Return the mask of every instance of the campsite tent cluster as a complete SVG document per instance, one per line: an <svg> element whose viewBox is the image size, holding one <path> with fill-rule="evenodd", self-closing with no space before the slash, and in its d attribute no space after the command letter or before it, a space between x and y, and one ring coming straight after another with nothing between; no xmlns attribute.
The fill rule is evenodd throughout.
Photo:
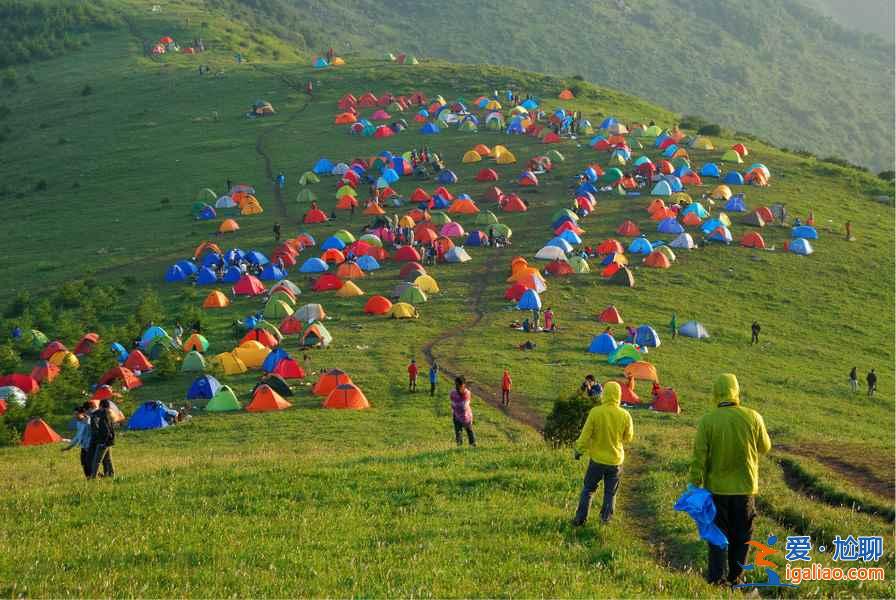
<svg viewBox="0 0 896 600"><path fill-rule="evenodd" d="M190 209L191 216L197 221L208 221L220 218L216 230L216 234L228 234L239 230L239 225L235 217L239 215L247 216L260 214L264 211L262 206L255 195L255 189L251 186L244 184L236 184L226 194L219 196L212 190L208 188L203 188L198 192Z"/></svg>

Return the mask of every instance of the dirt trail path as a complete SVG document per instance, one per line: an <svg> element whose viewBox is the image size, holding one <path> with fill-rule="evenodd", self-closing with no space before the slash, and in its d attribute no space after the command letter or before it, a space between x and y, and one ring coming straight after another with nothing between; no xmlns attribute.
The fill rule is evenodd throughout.
<svg viewBox="0 0 896 600"><path fill-rule="evenodd" d="M473 285L473 293L470 303L471 317L465 323L444 331L423 345L422 350L428 361L437 361L443 373L453 378L465 370L451 356L439 353L438 346L448 339L464 335L469 331L475 329L485 316L486 312L483 307L483 294L499 261L504 255L504 250L489 253L484 270L476 275ZM472 380L468 380L468 387L478 396L510 417L540 432L544 429L544 419L532 406L531 402L524 396L514 392L513 400L509 407L502 407L500 400L500 390L496 387Z"/></svg>
<svg viewBox="0 0 896 600"><path fill-rule="evenodd" d="M783 452L816 460L837 473L856 486L884 499L892 501L894 494L894 483L892 479L886 481L873 472L868 467L851 463L837 456L835 451L826 447L807 444L797 445L780 445L776 448Z"/></svg>

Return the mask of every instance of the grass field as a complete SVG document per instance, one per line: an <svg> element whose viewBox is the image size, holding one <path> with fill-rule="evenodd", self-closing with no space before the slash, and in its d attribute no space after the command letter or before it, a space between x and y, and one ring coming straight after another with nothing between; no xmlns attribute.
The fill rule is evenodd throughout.
<svg viewBox="0 0 896 600"><path fill-rule="evenodd" d="M637 267L635 289L607 286L596 273L550 280L544 300L557 314L559 333L530 335L538 348L526 354L514 348L527 338L507 327L516 314L502 297L513 255L531 256L552 237L550 215L571 201L567 181L591 161L606 164L606 155L568 141L557 146L567 159L531 193L528 213L495 213L515 231L511 249L470 248L472 262L431 268L443 291L419 308L420 320L396 321L362 315L363 300L311 292L304 276L290 277L304 290L301 301L323 303L335 341L331 349L312 352L313 368L336 367L349 371L374 408L356 413L318 410L319 402L300 384L291 410L276 414L197 415L173 430L121 434L115 450L118 478L89 484L80 479L76 456L48 446L0 449L0 565L0 594L7 596L725 596L701 582L706 553L689 519L671 508L683 489L695 422L711 405L711 381L720 372L738 373L745 403L763 413L776 449L763 464L758 537L803 533L828 544L834 535L884 535L888 581L871 584L804 584L794 596L893 596L894 208L871 199L893 191L866 174L773 149L753 140L713 139L719 149L741 140L774 174L770 188L745 188L748 207L783 202L796 217L813 210L821 234L811 257L780 252L790 230L772 226L761 231L774 253L718 245L683 253L670 271ZM462 153L477 143L507 145L522 162L547 149L534 138L451 131L424 137L414 127L386 141L351 136L331 123L342 93L421 91L451 100L510 86L600 121L605 116L670 125L677 115L620 93L596 87L573 102L553 101L564 81L514 70L433 63L404 67L359 58L340 70L316 71L292 62L234 64L228 52L202 56L220 76L200 77L190 56L145 60L136 36L110 32L95 37L92 48L31 67L34 81L0 97L0 104L19 107L0 122L11 131L0 167L5 217L0 224L4 304L26 289L33 299L24 315L3 323L33 325L59 286L78 279L119 292L111 309L86 318L82 309L52 305L47 334L74 345L82 326L118 332L150 289L159 295L167 327L200 304L208 289L162 282L166 267L212 237L218 221L193 221L188 212L198 189L222 190L226 179L254 184L265 213L239 219L241 230L221 243L270 253L275 220L292 236L306 228L319 242L338 229L359 230L362 216L306 227L298 223L306 207L295 202L298 177L323 155L335 161L428 145L442 155L461 180L450 189L480 198L487 186L472 179L482 165L497 169L502 189L515 191L521 165L461 164ZM584 468L564 450L552 450L525 422L537 422L590 371L603 381L621 372L585 349L602 328L595 315L608 304L617 305L627 322L653 324L664 342L649 354L664 383L677 389L683 411L678 417L633 409L636 434L626 464L617 519L609 526L568 527ZM453 449L446 377L436 398L404 392L404 366L428 346L444 368L472 380L479 449ZM628 217L656 239L645 208L650 199L601 195L597 211L581 221L588 245L606 238ZM230 323L259 309L258 300L238 299L228 310L202 315L211 354L233 348ZM192 378L185 374L166 380L151 377L123 403L127 410L150 398L180 404ZM849 393L845 376L853 365L878 371L880 392L873 398ZM682 322L697 318L713 335L709 340L667 339L671 312ZM366 294L387 294L399 280L395 263L357 282ZM504 366L514 373L515 403L509 415L492 406ZM288 179L281 209L266 175L258 144ZM133 29L150 37L171 31L170 15L136 19ZM252 122L241 116L257 97L273 102L277 115ZM332 177L312 187L328 211L335 203ZM257 372L225 379L245 401ZM749 346L749 323L755 319L763 324L762 344ZM301 86L313 77L318 92L308 107ZM693 153L695 163L717 160L722 151ZM62 433L68 417L52 413L47 420ZM851 220L857 241L843 241L844 221ZM403 180L395 188L407 195L417 184Z"/></svg>

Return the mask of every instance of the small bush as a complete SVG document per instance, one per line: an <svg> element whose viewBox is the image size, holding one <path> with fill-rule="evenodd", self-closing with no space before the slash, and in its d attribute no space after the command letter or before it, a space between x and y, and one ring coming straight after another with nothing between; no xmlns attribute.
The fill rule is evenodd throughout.
<svg viewBox="0 0 896 600"><path fill-rule="evenodd" d="M589 412L596 404L593 399L580 394L576 394L564 399L558 399L546 419L543 433L544 439L554 447L567 446L572 444L577 438L583 426Z"/></svg>
<svg viewBox="0 0 896 600"><path fill-rule="evenodd" d="M18 84L18 75L15 69L10 67L5 69L2 76L2 86L7 89L11 90L17 88Z"/></svg>
<svg viewBox="0 0 896 600"><path fill-rule="evenodd" d="M39 192L48 190L47 189L48 185L45 179L40 179L35 185L35 191Z"/></svg>
<svg viewBox="0 0 896 600"><path fill-rule="evenodd" d="M10 343L8 342L0 346L0 373L13 373L19 371L22 366L22 360L20 355L16 348Z"/></svg>
<svg viewBox="0 0 896 600"><path fill-rule="evenodd" d="M716 136L721 135L721 127L716 124L708 124L699 128L697 132L699 135Z"/></svg>
<svg viewBox="0 0 896 600"><path fill-rule="evenodd" d="M92 95L93 91L93 89L89 84L85 84L81 91L81 96L85 97L88 96Z"/></svg>
<svg viewBox="0 0 896 600"><path fill-rule="evenodd" d="M8 318L13 318L21 316L30 306L32 298L30 293L24 290L20 290L4 312L4 316Z"/></svg>
<svg viewBox="0 0 896 600"><path fill-rule="evenodd" d="M896 171L891 170L883 171L878 173L877 177L884 181L893 182L896 177Z"/></svg>
<svg viewBox="0 0 896 600"><path fill-rule="evenodd" d="M0 119L6 118L10 113L11 115L12 110L10 107L4 104L5 105L0 105Z"/></svg>
<svg viewBox="0 0 896 600"><path fill-rule="evenodd" d="M153 371L154 375L160 379L166 380L175 377L180 370L181 358L180 353L174 350L169 350L162 353L158 358L153 361L154 370Z"/></svg>

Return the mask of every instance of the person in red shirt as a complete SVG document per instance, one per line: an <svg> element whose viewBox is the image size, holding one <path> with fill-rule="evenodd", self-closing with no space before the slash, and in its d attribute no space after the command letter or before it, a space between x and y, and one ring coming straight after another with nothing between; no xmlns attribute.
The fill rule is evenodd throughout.
<svg viewBox="0 0 896 600"><path fill-rule="evenodd" d="M502 393L501 402L502 406L509 406L510 398L510 391L512 387L512 379L510 375L509 370L505 368L503 372L502 381Z"/></svg>
<svg viewBox="0 0 896 600"><path fill-rule="evenodd" d="M413 358L407 368L408 375L409 381L409 392L417 392L417 379L419 371L418 367L415 360Z"/></svg>

